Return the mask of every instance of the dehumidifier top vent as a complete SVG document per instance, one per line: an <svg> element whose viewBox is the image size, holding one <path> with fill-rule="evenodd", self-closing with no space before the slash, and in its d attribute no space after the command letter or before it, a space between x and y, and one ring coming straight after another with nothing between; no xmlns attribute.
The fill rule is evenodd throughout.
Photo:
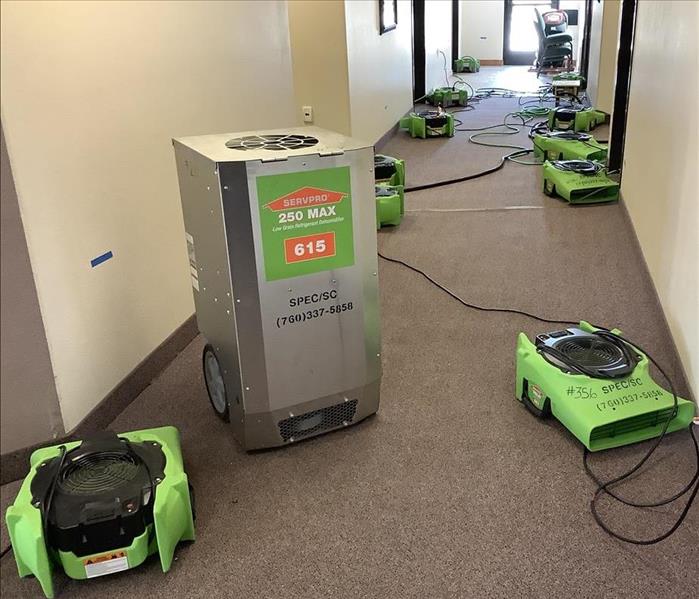
<svg viewBox="0 0 699 599"><path fill-rule="evenodd" d="M232 139L226 142L226 147L238 150L270 150L277 151L301 149L314 146L320 142L316 137L297 134L269 134L267 135L251 135Z"/></svg>

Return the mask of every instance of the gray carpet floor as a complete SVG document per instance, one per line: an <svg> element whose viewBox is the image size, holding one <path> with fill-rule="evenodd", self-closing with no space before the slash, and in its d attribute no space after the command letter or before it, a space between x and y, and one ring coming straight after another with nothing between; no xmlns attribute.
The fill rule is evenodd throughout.
<svg viewBox="0 0 699 599"><path fill-rule="evenodd" d="M667 541L651 547L630 546L611 539L596 526L588 509L593 487L583 471L581 446L555 421L537 421L514 399L514 347L518 331L534 335L548 328L518 315L482 313L467 309L400 265L381 262L380 271L384 372L380 413L357 426L283 449L246 455L208 406L200 368L201 338L196 339L113 424L116 431L170 424L180 428L188 472L197 492L197 541L180 547L172 571L163 575L155 558L133 571L80 583L56 575L60 597L99 597L386 598L499 597L696 597L699 559L699 509L691 510L683 527ZM540 168L508 163L500 173L458 185L408 194L405 222L378 234L382 252L415 263L471 302L489 306L516 307L552 318L581 319L619 327L653 353L687 394L677 356L622 205L573 207L541 194ZM383 152L405 158L410 185L479 171L496 163L504 150L475 147L461 131L454 139L414 140L396 133ZM688 434L681 432L670 436L644 475L636 477L624 488L627 495L647 500L670 493L690 478L694 466ZM604 512L618 529L643 537L654 535L672 522L678 508L629 513L604 503ZM465 126L477 127L500 121L505 113L517 107L517 100L492 99L461 115ZM2 597L40 597L36 580L18 580L11 552L1 560ZM630 465L646 444L593 456L600 473L610 475Z"/></svg>

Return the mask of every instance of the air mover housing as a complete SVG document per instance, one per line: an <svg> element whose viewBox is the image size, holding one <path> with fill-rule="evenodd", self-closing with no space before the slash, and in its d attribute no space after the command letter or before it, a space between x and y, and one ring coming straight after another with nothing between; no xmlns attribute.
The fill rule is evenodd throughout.
<svg viewBox="0 0 699 599"><path fill-rule="evenodd" d="M454 124L454 120L451 114L440 109L438 110L429 110L410 113L408 116L401 119L399 125L401 129L407 129L413 138L419 137L424 139L430 137L452 137L455 131Z"/></svg>
<svg viewBox="0 0 699 599"><path fill-rule="evenodd" d="M569 130L589 132L597 126L604 123L606 119L605 113L591 108L585 108L581 109L564 107L560 107L553 110L549 113L548 126L550 130Z"/></svg>
<svg viewBox="0 0 699 599"><path fill-rule="evenodd" d="M543 176L544 180L543 189L544 193L551 196L557 195L565 199L572 204L581 203L595 203L617 201L619 193L619 184L606 176L602 165L591 161L567 161L545 161L543 167ZM591 169L591 174L586 174L565 168L569 166L575 167L579 163L585 163L585 166Z"/></svg>
<svg viewBox="0 0 699 599"><path fill-rule="evenodd" d="M472 56L465 56L460 58L459 58L454 61L454 72L470 72L472 73L480 71L480 61Z"/></svg>
<svg viewBox="0 0 699 599"><path fill-rule="evenodd" d="M451 87L440 87L431 91L425 96L428 103L434 106L440 106L446 108L456 106L466 106L468 98L467 90L463 88L459 89L455 89Z"/></svg>
<svg viewBox="0 0 699 599"><path fill-rule="evenodd" d="M400 224L404 211L404 191L403 186L399 185L378 184L375 186L376 200L377 222L377 229L389 225L396 226Z"/></svg>
<svg viewBox="0 0 699 599"><path fill-rule="evenodd" d="M403 160L393 157L379 154L375 154L374 159L374 175L376 183L384 183L392 185L405 185L405 164Z"/></svg>
<svg viewBox="0 0 699 599"><path fill-rule="evenodd" d="M25 478L15 502L7 509L6 520L20 577L35 575L46 596L53 597L52 568L58 564L70 578L83 579L105 575L139 566L150 554L158 553L163 572L170 570L177 542L195 539L189 483L183 468L178 431L172 426L120 434L105 433L90 439L40 449L31 454L29 475Z"/></svg>
<svg viewBox="0 0 699 599"><path fill-rule="evenodd" d="M566 72L558 74L552 76L552 81L565 81L563 82L574 81L572 82L579 81L580 83L580 89L583 90L586 88L586 80L584 76L577 72Z"/></svg>
<svg viewBox="0 0 699 599"><path fill-rule="evenodd" d="M573 131L548 131L546 132L536 132L533 138L534 153L535 157L550 160L586 160L605 161L607 156L607 146L599 143L590 134Z"/></svg>
<svg viewBox="0 0 699 599"><path fill-rule="evenodd" d="M523 332L518 335L516 355L516 398L537 416L544 417L551 414L591 451L603 450L649 439L660 435L667 420L671 418L667 431L672 432L689 427L696 409L692 402L678 398L678 413L672 417L674 403L673 396L654 382L649 373L649 360L644 354L627 344L617 345L595 333L596 329L588 323L582 321L579 326L538 335L533 343ZM595 377L577 373L555 357L557 351L559 355L572 359L597 373ZM547 353L546 348L552 348L551 354Z"/></svg>
<svg viewBox="0 0 699 599"><path fill-rule="evenodd" d="M202 358L205 384L214 413L230 424L232 434L246 450L282 446L358 423L378 410L381 372L375 186L373 146L315 126L280 130L216 134L174 140L175 150L197 324L207 341Z"/></svg>

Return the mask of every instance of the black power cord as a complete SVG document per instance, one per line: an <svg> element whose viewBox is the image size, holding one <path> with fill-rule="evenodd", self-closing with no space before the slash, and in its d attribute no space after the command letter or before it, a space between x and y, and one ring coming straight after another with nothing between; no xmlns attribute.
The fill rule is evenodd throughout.
<svg viewBox="0 0 699 599"><path fill-rule="evenodd" d="M486 312L509 313L522 315L541 322L553 324L558 324L579 325L579 321L574 321L547 319L525 311L512 308L496 308L480 306L466 301L433 278L428 274L422 270L400 259L388 257L379 251L378 256L385 261L399 264L420 275L441 290L466 307L476 310Z"/></svg>
<svg viewBox="0 0 699 599"><path fill-rule="evenodd" d="M407 187L403 190L406 193L445 186L463 182L489 175L502 169L507 161L517 162L517 159L533 152L533 149L528 149L521 146L491 144L483 142L478 142L474 140L475 134L469 137L469 142L492 147L497 147L510 148L515 150L502 156L499 162L494 166L479 172L463 176L445 180ZM503 122L499 124L476 128L461 128L455 130L465 132L485 132L493 129L504 128L507 131L493 132L492 135L514 135L520 131L519 126L527 126L527 119L521 115L516 113L507 113ZM520 119L522 123L513 123L506 120L510 115Z"/></svg>
<svg viewBox="0 0 699 599"><path fill-rule="evenodd" d="M686 517L694 501L699 490L699 446L691 423L689 429L694 446L696 459L695 472L690 481L685 487L670 497L652 502L639 503L627 500L612 492L609 487L617 484L627 479L637 472L648 460L657 449L665 437L670 423L676 416L678 412L678 400L676 391L670 378L665 371L651 355L637 344L620 335L608 330L601 330L594 333L619 347L623 345L629 346L646 355L662 375L670 388L673 399L673 410L665 421L661 433L649 449L635 465L623 473L605 482L601 482L599 478L593 471L589 463L589 450L585 448L583 454L583 464L587 473L597 486L590 505L593 516L598 525L606 532L615 538L632 544L643 545L649 545L657 543L667 538L677 530ZM688 492L693 486L694 488L682 512L670 529L660 535L650 539L637 539L625 536L611 529L601 517L597 508L597 504L602 494L606 494L626 506L637 508L658 507L674 502ZM598 376L594 378L605 378Z"/></svg>
<svg viewBox="0 0 699 599"><path fill-rule="evenodd" d="M460 177L407 187L403 190L406 193L440 187L468 181L488 175L501 170L508 161L530 166L543 164L543 162L526 162L518 159L534 152L534 148L527 148L518 145L490 143L476 140L478 136L497 135L514 135L520 132L522 127L528 127L532 131L529 135L534 145L538 147L533 138L533 133L540 131L542 126L546 125L546 121L529 124L531 120L544 114L534 114L533 109L526 109L519 112L513 112L506 114L502 123L474 128L456 128L455 131L466 132L476 132L468 138L470 143L492 147L508 148L514 150L508 154L503 155L497 164L485 170ZM522 122L516 122L508 121L508 117L512 117ZM459 112L461 110L455 110L450 113ZM490 130L502 129L496 132Z"/></svg>
<svg viewBox="0 0 699 599"><path fill-rule="evenodd" d="M673 398L673 409L670 416L665 422L660 435L646 453L632 468L608 481L602 482L589 465L589 451L585 448L583 454L583 461L586 472L597 485L590 506L592 515L597 523L606 533L615 538L632 544L647 545L657 543L667 538L677 530L684 520L696 497L699 487L699 446L691 423L689 431L693 441L696 455L696 471L689 483L682 489L671 497L648 503L640 503L627 500L617 495L608 488L629 478L647 462L665 437L671 420L678 414L678 399L673 383L667 374L652 356L637 344L605 328L596 326L595 334L609 341L619 348L627 359L635 359L632 348L646 355L660 372L669 385ZM624 536L611 529L598 513L597 503L602 494L606 494L625 505L637 508L655 507L669 504L686 494L693 486L695 486L681 514L671 528L663 534L651 539L643 540ZM402 260L386 256L379 251L378 256L385 261L399 264L420 275L441 290L466 307L484 312L511 313L521 315L541 322L554 324L579 325L578 321L548 319L523 310L511 308L499 308L485 307L468 302L439 282L422 270ZM595 378L607 378L597 371L589 369L550 347L543 346L538 349L543 353L549 353L576 372Z"/></svg>
<svg viewBox="0 0 699 599"><path fill-rule="evenodd" d="M519 151L503 156L498 164L488 169L472 174L447 180L440 181L407 187L404 190L405 193L424 190L454 184L478 178L495 172L503 168L508 158L522 153L523 152Z"/></svg>
<svg viewBox="0 0 699 599"><path fill-rule="evenodd" d="M67 449L65 445L61 445L59 449L60 453L57 469L53 477L44 499L42 518L42 526L45 542L48 542L48 531L47 527L49 514L51 508L56 486L59 478L61 474L67 453Z"/></svg>
<svg viewBox="0 0 699 599"><path fill-rule="evenodd" d="M42 510L41 518L42 526L42 530L45 542L48 542L48 530L47 526L49 513L51 508L56 486L64 464L67 450L64 444L59 447L60 455L58 465L56 471L44 496L43 506L35 504L35 507L40 507ZM13 548L10 542L7 547L0 552L0 560Z"/></svg>
<svg viewBox="0 0 699 599"><path fill-rule="evenodd" d="M149 466L147 462L134 448L129 439L123 437L119 437L119 440L124 443L127 449L127 453L137 460L144 468L146 472L149 484L149 494L148 501L144 503L146 505L152 501L154 505L156 484L154 480Z"/></svg>

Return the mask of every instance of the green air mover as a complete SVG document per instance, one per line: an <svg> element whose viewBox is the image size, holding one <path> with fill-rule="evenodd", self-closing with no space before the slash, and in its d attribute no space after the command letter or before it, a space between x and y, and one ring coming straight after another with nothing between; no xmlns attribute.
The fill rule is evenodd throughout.
<svg viewBox="0 0 699 599"><path fill-rule="evenodd" d="M35 575L47 597L54 597L52 574L54 565L60 566L69 577L76 579L92 578L136 567L152 554L158 553L163 572L170 570L177 542L194 539L192 503L187 476L184 471L178 431L173 426L117 434L106 432L89 439L40 449L32 453L29 472L13 505L7 509L6 521L20 577Z"/></svg>
<svg viewBox="0 0 699 599"><path fill-rule="evenodd" d="M688 428L695 413L694 403L678 398L677 412L673 418L674 402L673 395L656 384L650 376L648 356L616 337L621 332L598 329L583 321L579 326L538 335L533 344L523 332L517 337L516 396L531 412L540 417L551 414L591 451L603 450L649 439L660 435L666 422L670 419L667 432Z"/></svg>
<svg viewBox="0 0 699 599"><path fill-rule="evenodd" d="M395 185L379 184L375 186L377 222L377 229L389 225L396 226L400 224L404 211L404 193L402 185Z"/></svg>
<svg viewBox="0 0 699 599"><path fill-rule="evenodd" d="M619 184L606 176L603 165L592 161L582 160L564 160L562 161L545 161L543 167L543 175L544 181L543 190L546 195L557 195L565 199L572 204L579 203L592 203L617 201L619 192Z"/></svg>
<svg viewBox="0 0 699 599"><path fill-rule="evenodd" d="M405 164L403 160L389 156L379 154L375 154L374 159L374 174L376 183L384 183L392 185L405 185Z"/></svg>
<svg viewBox="0 0 699 599"><path fill-rule="evenodd" d="M407 129L413 138L418 137L422 138L435 137L452 137L454 134L454 120L452 115L444 111L441 108L437 110L430 110L410 113L408 116L401 119L399 125L401 129Z"/></svg>
<svg viewBox="0 0 699 599"><path fill-rule="evenodd" d="M579 73L575 72L565 72L563 73L557 74L552 77L552 81L562 81L567 82L571 81L573 82L580 81L580 89L583 90L586 88L586 78Z"/></svg>
<svg viewBox="0 0 699 599"><path fill-rule="evenodd" d="M572 131L536 131L533 137L534 153L535 157L550 160L586 160L605 161L607 156L607 146L599 143L590 134Z"/></svg>
<svg viewBox="0 0 699 599"><path fill-rule="evenodd" d="M548 126L550 130L566 130L583 131L588 132L597 126L604 123L606 119L605 113L591 108L580 109L565 107L559 107L549 113Z"/></svg>
<svg viewBox="0 0 699 599"><path fill-rule="evenodd" d="M440 87L429 92L425 97L428 103L434 106L450 107L455 106L466 106L468 98L466 89L462 88L457 90L451 87Z"/></svg>
<svg viewBox="0 0 699 599"><path fill-rule="evenodd" d="M459 58L454 61L454 72L470 72L472 73L480 71L480 61L472 56L465 56L460 58Z"/></svg>

